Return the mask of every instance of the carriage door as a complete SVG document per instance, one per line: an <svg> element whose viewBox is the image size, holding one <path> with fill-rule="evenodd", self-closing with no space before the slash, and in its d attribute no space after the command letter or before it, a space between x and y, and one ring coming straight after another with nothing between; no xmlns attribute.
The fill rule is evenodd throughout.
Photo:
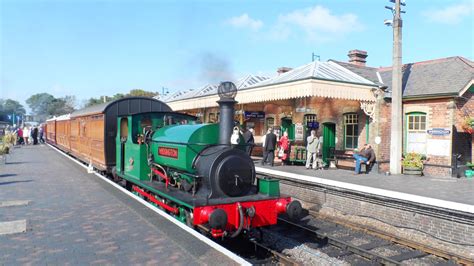
<svg viewBox="0 0 474 266"><path fill-rule="evenodd" d="M325 164L329 164L328 159L329 155L329 151L331 148L335 148L335 124L333 123L324 123L323 126L323 133L322 154L322 159Z"/></svg>
<svg viewBox="0 0 474 266"><path fill-rule="evenodd" d="M125 160L125 144L128 138L128 119L129 118L125 117L120 120L120 172L123 173L124 173Z"/></svg>

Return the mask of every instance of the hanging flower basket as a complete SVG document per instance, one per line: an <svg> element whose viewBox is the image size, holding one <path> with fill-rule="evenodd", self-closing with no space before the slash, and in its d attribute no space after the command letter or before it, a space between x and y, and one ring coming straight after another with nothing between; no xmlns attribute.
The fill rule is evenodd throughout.
<svg viewBox="0 0 474 266"><path fill-rule="evenodd" d="M463 122L462 126L463 130L467 133L472 134L474 133L474 118L472 117L466 117Z"/></svg>

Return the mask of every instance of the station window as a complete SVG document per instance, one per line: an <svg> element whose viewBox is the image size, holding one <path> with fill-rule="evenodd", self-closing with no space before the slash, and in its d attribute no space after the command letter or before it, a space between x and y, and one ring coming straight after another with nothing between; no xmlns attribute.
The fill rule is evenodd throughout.
<svg viewBox="0 0 474 266"><path fill-rule="evenodd" d="M344 141L345 149L354 149L358 147L358 138L359 134L358 125L358 114L352 113L348 114L344 114L344 133L345 137Z"/></svg>
<svg viewBox="0 0 474 266"><path fill-rule="evenodd" d="M273 128L275 124L275 118L273 117L267 117L265 121L266 123L266 130L269 130L267 129L271 127Z"/></svg>
<svg viewBox="0 0 474 266"><path fill-rule="evenodd" d="M211 123L215 123L217 121L216 118L216 114L214 113L209 113L208 122Z"/></svg>
<svg viewBox="0 0 474 266"><path fill-rule="evenodd" d="M406 152L414 152L424 154L426 154L427 133L426 130L427 119L425 113L416 112L412 113L408 113L406 119L407 123Z"/></svg>
<svg viewBox="0 0 474 266"><path fill-rule="evenodd" d="M304 124L307 125L309 121L310 122L316 122L317 120L317 116L314 114L308 114L304 116Z"/></svg>

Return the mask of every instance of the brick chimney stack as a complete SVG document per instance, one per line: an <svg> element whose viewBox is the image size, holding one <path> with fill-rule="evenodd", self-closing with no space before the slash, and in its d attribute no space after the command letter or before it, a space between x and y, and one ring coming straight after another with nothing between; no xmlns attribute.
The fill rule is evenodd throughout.
<svg viewBox="0 0 474 266"><path fill-rule="evenodd" d="M366 51L360 50L351 50L348 52L349 62L349 63L360 66L366 66L366 60L367 56L368 56Z"/></svg>
<svg viewBox="0 0 474 266"><path fill-rule="evenodd" d="M280 75L284 73L288 72L292 70L292 68L286 67L281 67L277 69L278 76L279 75Z"/></svg>

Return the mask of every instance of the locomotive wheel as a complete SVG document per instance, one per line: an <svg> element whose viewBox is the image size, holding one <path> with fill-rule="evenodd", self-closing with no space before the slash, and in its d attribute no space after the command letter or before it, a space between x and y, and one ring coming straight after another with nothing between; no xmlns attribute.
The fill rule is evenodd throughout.
<svg viewBox="0 0 474 266"><path fill-rule="evenodd" d="M121 180L122 182L122 178L117 175L116 171L116 167L113 167L111 171L112 179L114 182L119 183Z"/></svg>
<svg viewBox="0 0 474 266"><path fill-rule="evenodd" d="M185 210L186 221L186 225L189 227L194 229L196 227L193 224L193 220L191 212L189 210Z"/></svg>
<svg viewBox="0 0 474 266"><path fill-rule="evenodd" d="M132 191L132 183L130 181L126 181L125 183L125 187L128 191Z"/></svg>
<svg viewBox="0 0 474 266"><path fill-rule="evenodd" d="M249 240L250 239L252 239L258 242L261 242L263 239L263 230L260 228L252 228L248 233Z"/></svg>

